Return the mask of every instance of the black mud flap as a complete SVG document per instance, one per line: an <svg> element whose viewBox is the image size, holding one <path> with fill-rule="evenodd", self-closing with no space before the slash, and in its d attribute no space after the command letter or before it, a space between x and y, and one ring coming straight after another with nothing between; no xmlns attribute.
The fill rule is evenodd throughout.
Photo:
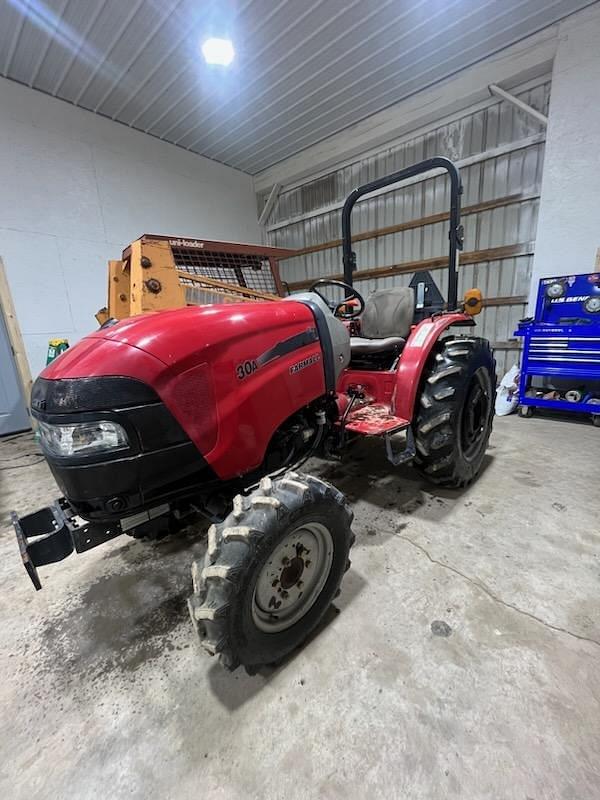
<svg viewBox="0 0 600 800"><path fill-rule="evenodd" d="M23 564L36 590L42 589L37 567L55 563L68 557L74 550L79 553L84 552L123 533L120 522L105 524L89 522L78 517L65 498L60 498L51 505L26 516L19 517L15 512L11 512L11 518L15 531Z"/></svg>

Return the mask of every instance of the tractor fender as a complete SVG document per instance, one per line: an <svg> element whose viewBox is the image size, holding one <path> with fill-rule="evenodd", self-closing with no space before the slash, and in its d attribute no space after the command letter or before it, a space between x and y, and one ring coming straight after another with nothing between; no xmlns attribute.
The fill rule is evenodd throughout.
<svg viewBox="0 0 600 800"><path fill-rule="evenodd" d="M475 324L471 316L459 312L452 312L429 318L422 321L413 328L403 349L396 375L396 387L393 404L393 415L409 420L413 418L414 408L423 372L432 349L443 333L452 326L471 326Z"/></svg>

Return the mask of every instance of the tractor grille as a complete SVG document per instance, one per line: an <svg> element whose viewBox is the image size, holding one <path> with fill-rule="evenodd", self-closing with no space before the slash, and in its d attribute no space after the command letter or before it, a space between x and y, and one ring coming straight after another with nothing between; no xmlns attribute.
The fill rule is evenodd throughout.
<svg viewBox="0 0 600 800"><path fill-rule="evenodd" d="M173 258L177 269L191 274L207 277L271 294L278 294L269 261L265 256L250 254L213 251L180 247L172 247Z"/></svg>

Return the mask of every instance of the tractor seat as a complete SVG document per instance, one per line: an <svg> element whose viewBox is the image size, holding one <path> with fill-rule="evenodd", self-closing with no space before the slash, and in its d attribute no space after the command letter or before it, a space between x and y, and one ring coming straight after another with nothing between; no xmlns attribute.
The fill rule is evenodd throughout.
<svg viewBox="0 0 600 800"><path fill-rule="evenodd" d="M361 337L351 337L350 341L351 351L352 355L362 356L382 353L399 354L407 340L398 336L390 336L383 338L375 338L373 339Z"/></svg>
<svg viewBox="0 0 600 800"><path fill-rule="evenodd" d="M365 300L365 308L361 318L361 337L351 337L351 355L361 357L382 354L397 355L402 349L410 332L414 314L414 293L411 287L394 287L387 289L375 291Z"/></svg>

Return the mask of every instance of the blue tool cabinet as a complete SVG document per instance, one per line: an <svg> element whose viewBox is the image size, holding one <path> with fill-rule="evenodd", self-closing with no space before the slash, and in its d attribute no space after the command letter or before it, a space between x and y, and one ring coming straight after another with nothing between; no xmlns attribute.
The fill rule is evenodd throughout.
<svg viewBox="0 0 600 800"><path fill-rule="evenodd" d="M546 408L576 413L590 413L595 425L600 425L600 273L585 274L542 279L539 284L534 318L521 321L514 335L523 337L523 352L519 390L520 412L522 416L531 416L534 407ZM581 392L581 402L571 402L565 399L545 399L527 395L534 378L559 379L563 385L568 384Z"/></svg>

